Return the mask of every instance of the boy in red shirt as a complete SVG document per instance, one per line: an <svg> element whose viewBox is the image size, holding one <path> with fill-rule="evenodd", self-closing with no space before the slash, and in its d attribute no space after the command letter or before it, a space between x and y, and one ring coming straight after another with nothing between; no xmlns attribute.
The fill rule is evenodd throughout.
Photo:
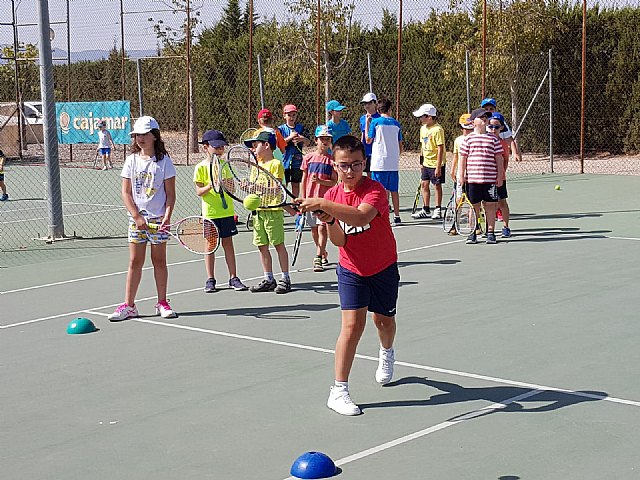
<svg viewBox="0 0 640 480"><path fill-rule="evenodd" d="M360 408L349 398L348 379L358 344L364 330L368 311L372 312L380 341L379 362L375 377L377 382L384 385L390 382L393 376L394 356L393 344L396 331L395 317L399 283L396 242L388 219L389 205L385 189L381 184L362 175L366 160L363 142L352 136L344 136L333 144L334 167L341 182L327 191L324 198L310 198L298 200L302 211L322 212L316 215L329 226L329 239L339 248L338 285L342 314L342 325L335 351L335 382L330 391L327 406L341 415L357 415L361 413Z"/></svg>

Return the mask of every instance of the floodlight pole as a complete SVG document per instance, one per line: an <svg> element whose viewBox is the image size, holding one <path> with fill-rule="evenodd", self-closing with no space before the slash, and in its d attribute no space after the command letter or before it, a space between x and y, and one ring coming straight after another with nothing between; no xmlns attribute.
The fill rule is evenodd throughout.
<svg viewBox="0 0 640 480"><path fill-rule="evenodd" d="M14 77L18 125L19 147L18 155L21 160L22 158L22 152L25 147L26 149L26 143L24 137L23 127L22 102L20 90L19 73L18 51L19 45L16 13L15 4L15 0L11 0L12 12L13 39L14 49L14 53L13 57L14 61Z"/></svg>
<svg viewBox="0 0 640 480"><path fill-rule="evenodd" d="M49 13L48 0L37 0L37 6L39 35L40 83L42 95L44 141L45 149L45 163L47 171L47 193L49 220L48 228L49 232L48 241L64 238L64 231L58 145L56 127L55 100L52 55L51 49Z"/></svg>
<svg viewBox="0 0 640 480"><path fill-rule="evenodd" d="M397 67L396 90L396 118L400 118L400 105L401 83L401 72L402 50L402 40L403 18L403 2L404 1L400 0L399 5L398 35L397 58Z"/></svg>

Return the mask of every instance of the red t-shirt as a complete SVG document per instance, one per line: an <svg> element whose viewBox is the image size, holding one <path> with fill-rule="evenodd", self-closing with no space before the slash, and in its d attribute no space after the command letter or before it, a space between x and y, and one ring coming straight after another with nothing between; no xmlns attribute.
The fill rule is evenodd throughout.
<svg viewBox="0 0 640 480"><path fill-rule="evenodd" d="M324 198L334 202L356 207L363 203L373 206L379 212L370 223L362 227L355 227L339 222L346 235L346 242L344 246L339 248L339 262L341 266L361 276L372 276L384 270L397 261L397 251L395 239L389 220L389 205L386 192L381 183L372 180L368 177L362 177L362 180L355 190L350 192L345 192L342 184L338 184L326 192Z"/></svg>

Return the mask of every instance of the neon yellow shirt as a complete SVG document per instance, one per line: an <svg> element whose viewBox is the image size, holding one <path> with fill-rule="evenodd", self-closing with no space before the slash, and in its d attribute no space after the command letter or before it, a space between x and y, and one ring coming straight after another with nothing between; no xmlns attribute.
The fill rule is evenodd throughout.
<svg viewBox="0 0 640 480"><path fill-rule="evenodd" d="M202 216L206 218L214 219L234 216L234 209L233 200L225 191L224 194L227 205L227 209L223 208L222 200L219 194L212 189L201 197ZM209 171L209 162L207 158L196 165L194 172L193 182L208 186L211 182ZM231 178L231 174L228 168L222 167L222 178Z"/></svg>
<svg viewBox="0 0 640 480"><path fill-rule="evenodd" d="M281 161L276 158L271 159L273 160L265 161L258 157L258 164L263 168L269 172L281 182L283 182L285 177L285 172L284 167ZM267 210L278 211L283 209L274 208L266 209ZM260 210L266 210L264 209L257 209Z"/></svg>
<svg viewBox="0 0 640 480"><path fill-rule="evenodd" d="M422 150L423 162L423 166L431 168L436 168L437 164L438 145L445 145L445 139L444 130L438 123L429 127L422 125L420 129L420 138ZM442 165L446 164L446 155L443 155L442 161Z"/></svg>

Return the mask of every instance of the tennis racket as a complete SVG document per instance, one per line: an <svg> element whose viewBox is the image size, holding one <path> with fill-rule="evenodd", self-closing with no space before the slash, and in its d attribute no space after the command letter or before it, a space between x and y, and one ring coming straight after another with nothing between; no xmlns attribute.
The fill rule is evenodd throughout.
<svg viewBox="0 0 640 480"><path fill-rule="evenodd" d="M225 211L228 207L228 206L222 186L223 181L222 174L223 166L222 168L220 159L217 155L213 155L209 153L208 155L209 165L209 170L212 188L214 192L220 195L222 206Z"/></svg>
<svg viewBox="0 0 640 480"><path fill-rule="evenodd" d="M297 259L303 236L303 232L306 225L306 214L302 214L302 220L296 233L296 237L293 245L291 266L295 265Z"/></svg>
<svg viewBox="0 0 640 480"><path fill-rule="evenodd" d="M412 208L412 210L411 214L413 215L417 211L419 202L421 195L421 182L420 182L417 189Z"/></svg>
<svg viewBox="0 0 640 480"><path fill-rule="evenodd" d="M258 195L261 201L259 208L277 208L289 206L297 209L297 204L291 202L295 197L275 176L258 164L254 154L250 149L240 146L234 146L227 153L227 159L224 165L228 168L231 175L229 179L225 179L224 188L230 196L239 202L243 202L246 197L253 194Z"/></svg>
<svg viewBox="0 0 640 480"><path fill-rule="evenodd" d="M443 217L443 229L445 233L449 233L453 234L457 233L456 226L456 189L454 184L453 191L445 209Z"/></svg>
<svg viewBox="0 0 640 480"><path fill-rule="evenodd" d="M213 221L199 216L189 216L169 225L165 226L165 230L178 241L180 245L192 253L204 255L214 253L218 248L220 241L219 233L218 229ZM151 222L147 224L150 232L158 231L160 224Z"/></svg>
<svg viewBox="0 0 640 480"><path fill-rule="evenodd" d="M465 191L463 192L456 205L455 222L456 228L459 234L468 235L475 231L477 224L477 216L474 208L467 196Z"/></svg>
<svg viewBox="0 0 640 480"><path fill-rule="evenodd" d="M241 134L239 138L239 143L243 145L245 141L256 137L257 133L257 129L255 128L249 128L244 131Z"/></svg>

